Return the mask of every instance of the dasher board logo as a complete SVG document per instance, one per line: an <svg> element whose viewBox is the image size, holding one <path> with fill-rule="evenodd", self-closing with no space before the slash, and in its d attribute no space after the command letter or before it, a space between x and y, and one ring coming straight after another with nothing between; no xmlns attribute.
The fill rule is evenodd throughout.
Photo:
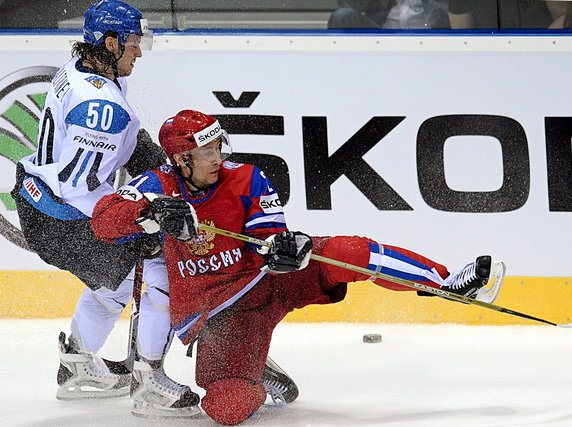
<svg viewBox="0 0 572 427"><path fill-rule="evenodd" d="M35 66L21 69L5 75L0 75L0 168L2 175L0 182L0 234L19 246L27 247L19 229L14 226L5 218L3 213L10 211L15 211L15 203L9 193L15 184L15 170L17 162L23 157L36 151L39 122L45 102L50 83L58 68L50 66ZM14 214L10 214L11 219Z"/></svg>
<svg viewBox="0 0 572 427"><path fill-rule="evenodd" d="M38 126L51 80L57 70L57 67L40 66L21 69L5 76L0 76L0 163L4 172L0 184L0 200L9 211L15 208L8 193L14 184L14 174L8 171L15 171L15 164L23 157L35 151L37 143Z"/></svg>

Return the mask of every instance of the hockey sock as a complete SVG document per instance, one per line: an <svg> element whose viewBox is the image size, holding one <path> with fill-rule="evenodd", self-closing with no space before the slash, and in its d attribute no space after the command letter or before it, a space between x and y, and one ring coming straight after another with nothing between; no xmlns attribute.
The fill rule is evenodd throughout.
<svg viewBox="0 0 572 427"><path fill-rule="evenodd" d="M395 246L381 245L371 239L354 236L350 237L344 236L337 236L328 240L322 252L323 256L365 268L395 277L427 284L436 287L441 287L449 273L446 267L412 251ZM328 265L323 265L322 270L325 290L335 286L340 283L369 280L373 281L378 285L393 290L404 291L413 289L406 286L339 267Z"/></svg>

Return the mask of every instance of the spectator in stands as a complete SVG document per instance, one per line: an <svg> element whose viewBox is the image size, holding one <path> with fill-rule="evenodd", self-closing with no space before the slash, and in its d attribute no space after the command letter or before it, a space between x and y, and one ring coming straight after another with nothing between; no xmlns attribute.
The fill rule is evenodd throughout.
<svg viewBox="0 0 572 427"><path fill-rule="evenodd" d="M482 0L475 2L468 0L449 0L449 18L452 29L497 29L499 26L498 19L497 0Z"/></svg>
<svg viewBox="0 0 572 427"><path fill-rule="evenodd" d="M60 28L63 21L75 19L80 27L84 13L96 0L29 0L25 1L19 0L0 0L0 28Z"/></svg>
<svg viewBox="0 0 572 427"><path fill-rule="evenodd" d="M572 28L572 2L568 1L548 1L547 5L551 10L552 13L556 12L556 16L551 25L547 28L552 29L560 29L565 28L567 29Z"/></svg>
<svg viewBox="0 0 572 427"><path fill-rule="evenodd" d="M435 29L450 28L447 12L447 5L445 1L439 0L338 0L339 8L332 13L328 22L328 29Z"/></svg>
<svg viewBox="0 0 572 427"><path fill-rule="evenodd" d="M566 2L562 1L530 0L482 0L478 1L468 0L449 0L449 20L453 29L516 29L563 28L566 12Z"/></svg>

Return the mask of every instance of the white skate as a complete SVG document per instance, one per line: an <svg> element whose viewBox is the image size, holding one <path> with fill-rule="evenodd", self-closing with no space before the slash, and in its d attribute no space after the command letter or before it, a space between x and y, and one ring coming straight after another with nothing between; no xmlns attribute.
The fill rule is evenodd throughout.
<svg viewBox="0 0 572 427"><path fill-rule="evenodd" d="M111 372L103 360L95 354L91 353L81 353L65 342L66 338L65 334L61 332L59 338L60 360L60 366L57 377L59 388L55 397L60 400L73 400L107 398L127 396L129 393L130 375L119 375Z"/></svg>
<svg viewBox="0 0 572 427"><path fill-rule="evenodd" d="M198 395L191 390L188 386L180 384L172 380L165 374L162 366L158 366L152 367L150 362L145 361L135 361L134 366L131 390L131 396L133 400L132 414L141 417L159 417L182 418L192 418L201 415L201 411L198 406L200 400Z"/></svg>

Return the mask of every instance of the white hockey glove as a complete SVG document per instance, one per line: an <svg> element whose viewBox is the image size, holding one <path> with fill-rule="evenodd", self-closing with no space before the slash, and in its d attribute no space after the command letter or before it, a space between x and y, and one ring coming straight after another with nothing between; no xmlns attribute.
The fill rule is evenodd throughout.
<svg viewBox="0 0 572 427"><path fill-rule="evenodd" d="M136 223L142 227L147 234L156 233L160 231L171 235L176 239L183 241L188 241L193 239L196 235L199 224L195 209L191 204L182 199L173 198L162 194L144 193L145 198L151 202L151 210L150 215L137 219Z"/></svg>
<svg viewBox="0 0 572 427"><path fill-rule="evenodd" d="M273 244L271 247L267 246L260 247L257 251L264 259L265 263L260 269L265 272L280 273L288 273L304 269L308 264L311 256L312 242L311 238L306 234L299 232L284 231L279 234L272 235L265 240Z"/></svg>

